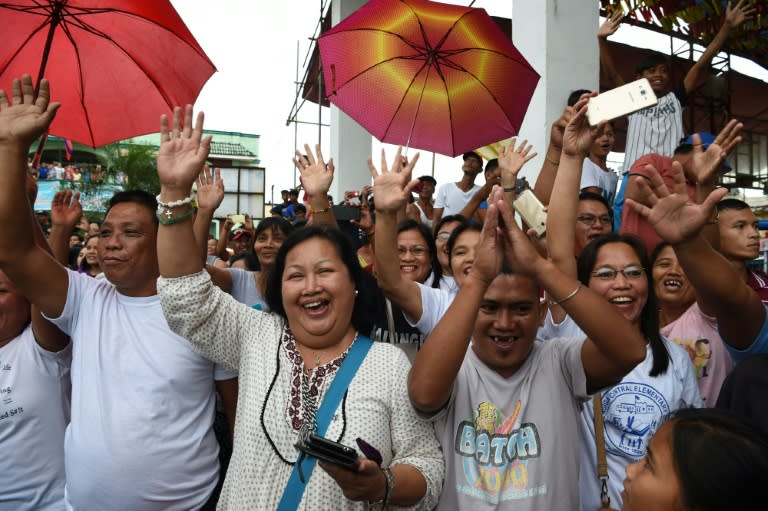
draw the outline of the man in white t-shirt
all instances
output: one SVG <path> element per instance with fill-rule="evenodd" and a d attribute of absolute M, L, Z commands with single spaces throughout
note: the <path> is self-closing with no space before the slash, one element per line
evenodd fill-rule
<path fill-rule="evenodd" d="M 578 468 L 579 464 L 578 421 L 580 405 L 590 393 L 615 383 L 645 356 L 645 340 L 612 305 L 557 269 L 552 262 L 541 258 L 518 227 L 507 204 L 499 206 L 502 195 L 498 189 L 489 207 L 473 267 L 448 310 L 418 352 L 409 376 L 409 395 L 416 410 L 433 421 L 445 455 L 446 479 L 438 510 L 502 510 L 579 509 Z M 540 318 L 539 283 L 579 320 L 586 333 L 586 338 L 560 339 L 551 344 L 535 340 Z M 502 259 L 515 268 L 515 273 L 501 265 Z M 499 210 L 503 213 L 504 223 L 498 222 Z"/>
<path fill-rule="evenodd" d="M 30 144 L 46 131 L 59 105 L 49 103 L 50 92 L 47 81 L 41 81 L 37 98 L 29 75 L 14 83 L 12 102 L 0 93 L 0 172 L 6 181 L 0 191 L 0 267 L 31 302 L 72 338 L 72 407 L 65 443 L 66 499 L 67 509 L 158 510 L 201 510 L 209 500 L 219 477 L 218 447 L 213 428 L 216 389 L 234 410 L 234 374 L 215 369 L 214 364 L 196 353 L 186 340 L 172 333 L 165 321 L 156 292 L 156 280 L 159 274 L 156 250 L 157 223 L 155 198 L 145 192 L 123 192 L 112 198 L 99 235 L 98 259 L 108 281 L 94 279 L 65 269 L 36 245 L 26 223 L 16 221 L 19 212 L 29 208 L 25 190 L 26 157 Z"/>
<path fill-rule="evenodd" d="M 479 154 L 471 151 L 463 155 L 464 163 L 462 167 L 463 174 L 461 180 L 457 182 L 445 183 L 439 187 L 435 201 L 432 221 L 432 225 L 437 225 L 443 215 L 453 215 L 461 213 L 464 207 L 480 189 L 482 186 L 474 184 L 477 176 L 483 169 L 483 161 Z"/>
<path fill-rule="evenodd" d="M 63 509 L 65 476 L 64 463 L 64 431 L 69 420 L 70 366 L 72 350 L 68 338 L 37 313 L 31 315 L 30 304 L 2 271 L 0 272 L 0 374 L 0 444 L 6 469 L 0 493 L 0 511 L 57 511 Z"/>

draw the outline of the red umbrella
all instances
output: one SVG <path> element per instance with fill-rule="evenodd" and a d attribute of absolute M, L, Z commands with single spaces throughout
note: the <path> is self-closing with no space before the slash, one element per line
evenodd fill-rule
<path fill-rule="evenodd" d="M 382 142 L 405 145 L 454 156 L 517 134 L 540 75 L 538 75 L 483 9 L 445 4 L 423 0 L 372 0 L 320 37 L 318 43 L 323 67 L 324 87 L 330 101 L 354 119 Z"/>
<path fill-rule="evenodd" d="M 26 73 L 48 78 L 52 85 L 53 98 L 63 104 L 50 129 L 50 133 L 94 147 L 130 137 L 157 131 L 159 114 L 179 105 L 193 103 L 215 68 L 169 2 L 158 0 L 0 0 L 0 24 L 3 28 L 0 49 L 0 84 L 8 85 L 12 79 Z"/>

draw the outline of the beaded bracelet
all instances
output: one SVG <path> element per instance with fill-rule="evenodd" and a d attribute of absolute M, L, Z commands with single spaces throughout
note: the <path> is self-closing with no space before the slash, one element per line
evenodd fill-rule
<path fill-rule="evenodd" d="M 191 207 L 185 212 L 180 215 L 176 216 L 173 215 L 172 209 L 162 206 L 158 208 L 156 215 L 160 225 L 171 225 L 182 222 L 192 217 L 195 211 L 195 208 Z"/>
<path fill-rule="evenodd" d="M 192 194 L 183 199 L 178 200 L 165 203 L 160 200 L 160 195 L 158 194 L 156 198 L 159 208 L 163 208 L 168 209 L 182 206 L 191 203 L 193 199 Z"/>
<path fill-rule="evenodd" d="M 582 287 L 582 283 L 580 281 L 578 285 L 571 293 L 570 293 L 559 301 L 555 300 L 549 300 L 549 304 L 553 306 L 558 305 L 560 305 L 571 299 L 579 292 Z"/>

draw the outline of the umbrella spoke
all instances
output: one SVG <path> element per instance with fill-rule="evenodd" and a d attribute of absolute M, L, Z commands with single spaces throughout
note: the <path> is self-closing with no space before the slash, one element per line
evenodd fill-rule
<path fill-rule="evenodd" d="M 428 65 L 426 61 L 422 66 L 414 75 L 400 100 L 400 101 L 391 118 L 384 132 L 383 138 L 386 138 L 387 135 L 392 126 L 393 123 L 397 116 L 397 114 L 403 106 L 408 95 L 408 91 L 410 91 L 414 83 L 419 75 Z M 426 84 L 426 78 L 425 80 L 425 86 Z M 427 75 L 428 78 L 428 72 Z"/>
<path fill-rule="evenodd" d="M 400 40 L 407 45 L 420 53 L 426 54 L 429 50 L 424 46 L 420 45 L 406 38 L 402 35 L 389 30 L 363 27 L 365 28 L 353 28 L 342 30 L 340 30 L 335 34 L 359 32 L 372 32 L 379 33 L 391 36 Z"/>
<path fill-rule="evenodd" d="M 44 21 L 43 23 L 30 33 L 30 34 L 24 41 L 17 45 L 17 49 L 10 57 L 4 66 L 0 68 L 0 74 L 4 73 L 9 65 L 11 65 L 16 58 L 30 41 L 41 31 L 48 26 L 48 21 Z"/>

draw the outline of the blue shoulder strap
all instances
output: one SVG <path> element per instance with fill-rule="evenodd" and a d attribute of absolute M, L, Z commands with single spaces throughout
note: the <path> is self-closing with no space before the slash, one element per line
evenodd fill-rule
<path fill-rule="evenodd" d="M 330 423 L 332 417 L 342 400 L 350 383 L 367 354 L 373 343 L 369 337 L 358 335 L 357 340 L 353 343 L 340 367 L 336 370 L 336 375 L 326 393 L 322 403 L 316 414 L 316 427 L 315 431 L 319 436 L 324 436 Z M 280 501 L 277 511 L 293 511 L 297 509 L 317 461 L 313 456 L 300 456 L 295 465 Z M 302 472 L 304 477 L 299 476 Z"/>

